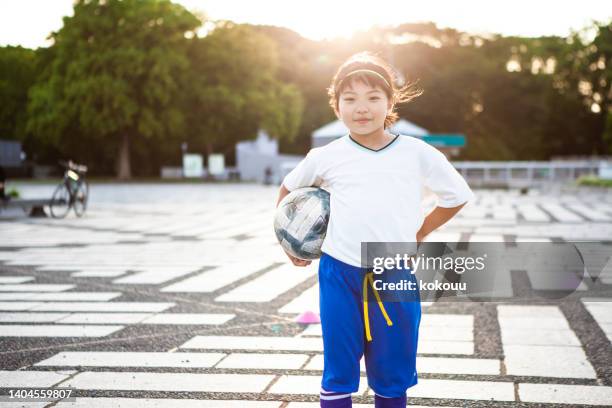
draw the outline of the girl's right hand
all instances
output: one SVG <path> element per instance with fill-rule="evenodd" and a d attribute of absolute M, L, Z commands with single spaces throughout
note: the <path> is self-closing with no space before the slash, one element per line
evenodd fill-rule
<path fill-rule="evenodd" d="M 310 260 L 303 260 L 295 257 L 286 252 L 285 252 L 294 265 L 300 267 L 304 267 L 309 265 L 313 262 Z"/>

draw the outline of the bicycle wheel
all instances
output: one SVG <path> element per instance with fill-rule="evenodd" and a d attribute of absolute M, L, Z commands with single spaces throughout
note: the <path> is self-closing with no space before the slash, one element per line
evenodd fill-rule
<path fill-rule="evenodd" d="M 57 218 L 64 218 L 67 214 L 70 208 L 70 193 L 65 183 L 61 183 L 63 184 L 58 185 L 54 192 L 49 206 L 52 217 Z"/>
<path fill-rule="evenodd" d="M 78 185 L 74 197 L 73 206 L 75 213 L 78 217 L 82 217 L 86 210 L 89 197 L 89 184 L 84 179 L 83 182 Z"/>

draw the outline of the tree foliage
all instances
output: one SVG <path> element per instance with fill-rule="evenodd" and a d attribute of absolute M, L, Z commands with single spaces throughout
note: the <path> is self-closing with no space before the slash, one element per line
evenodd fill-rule
<path fill-rule="evenodd" d="M 0 138 L 11 139 L 24 140 L 26 136 L 26 126 L 27 118 L 26 111 L 28 99 L 28 91 L 36 79 L 36 53 L 32 50 L 19 47 L 12 47 L 11 46 L 0 49 Z"/>
<path fill-rule="evenodd" d="M 128 177 L 132 166 L 137 175 L 157 175 L 161 165 L 180 163 L 180 144 L 187 141 L 190 151 L 200 153 L 221 152 L 231 157 L 236 141 L 253 138 L 261 127 L 280 140 L 282 152 L 305 153 L 310 146 L 310 135 L 315 129 L 336 118 L 327 103 L 326 90 L 337 67 L 353 53 L 369 50 L 389 60 L 408 82 L 415 82 L 425 93 L 411 103 L 398 107 L 400 115 L 434 132 L 464 133 L 469 143 L 460 158 L 480 160 L 525 160 L 612 153 L 612 21 L 595 23 L 565 38 L 556 36 L 534 38 L 472 35 L 452 29 L 439 29 L 434 23 L 403 24 L 393 27 L 376 27 L 345 39 L 311 41 L 286 28 L 205 21 L 168 0 L 80 0 L 75 3 L 73 16 L 65 18 L 63 27 L 51 36 L 54 45 L 34 51 L 16 47 L 0 47 L 0 137 L 22 140 L 29 156 L 45 163 L 68 157 L 88 163 L 95 173 Z M 197 34 L 204 22 L 208 32 Z"/>
<path fill-rule="evenodd" d="M 226 152 L 238 141 L 250 138 L 257 133 L 258 128 L 265 128 L 273 137 L 291 139 L 296 135 L 302 115 L 303 104 L 300 92 L 295 85 L 277 80 L 278 60 L 278 52 L 275 43 L 266 36 L 256 32 L 246 26 L 236 25 L 230 22 L 219 22 L 210 34 L 193 42 L 190 49 L 190 59 L 192 63 L 189 84 L 189 131 L 192 136 L 190 145 L 211 153 L 216 146 Z"/>
<path fill-rule="evenodd" d="M 200 21 L 187 10 L 166 0 L 153 1 L 135 0 L 82 1 L 75 3 L 74 16 L 65 18 L 63 27 L 53 35 L 55 56 L 40 81 L 32 89 L 29 110 L 29 130 L 50 137 L 80 155 L 102 154 L 107 162 L 113 162 L 113 152 L 117 152 L 117 170 L 120 178 L 128 178 L 131 174 L 129 155 L 130 143 L 143 143 L 143 139 L 161 140 L 180 133 L 185 128 L 185 119 L 180 106 L 176 104 L 184 87 L 181 81 L 191 67 L 185 53 L 187 42 L 185 34 L 199 27 Z M 101 150 L 92 151 L 91 145 L 101 146 Z"/>

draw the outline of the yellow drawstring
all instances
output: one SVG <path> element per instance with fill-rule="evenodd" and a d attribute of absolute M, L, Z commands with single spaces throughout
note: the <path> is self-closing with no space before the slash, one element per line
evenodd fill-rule
<path fill-rule="evenodd" d="M 370 331 L 369 319 L 368 300 L 367 292 L 368 282 L 369 282 L 373 290 L 379 306 L 388 326 L 392 326 L 392 322 L 388 315 L 379 295 L 377 291 L 374 286 L 372 275 L 372 272 L 365 274 L 363 285 L 363 306 L 365 329 L 367 341 L 372 341 L 372 337 Z"/>

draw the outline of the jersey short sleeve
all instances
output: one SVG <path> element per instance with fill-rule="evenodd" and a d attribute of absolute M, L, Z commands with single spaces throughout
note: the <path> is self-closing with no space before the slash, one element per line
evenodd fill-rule
<path fill-rule="evenodd" d="M 319 159 L 319 153 L 318 149 L 311 149 L 304 159 L 288 174 L 285 177 L 282 184 L 290 191 L 292 191 L 297 188 L 315 186 L 321 184 L 320 166 Z"/>
<path fill-rule="evenodd" d="M 438 206 L 446 208 L 456 207 L 473 199 L 474 195 L 467 183 L 460 173 L 455 169 L 442 152 L 430 145 L 424 145 L 423 153 L 424 185 L 437 195 L 438 199 Z"/>

